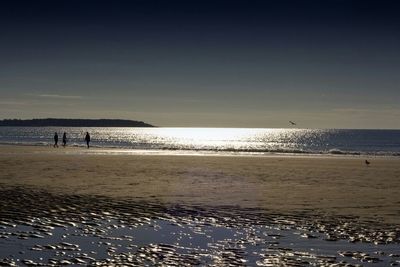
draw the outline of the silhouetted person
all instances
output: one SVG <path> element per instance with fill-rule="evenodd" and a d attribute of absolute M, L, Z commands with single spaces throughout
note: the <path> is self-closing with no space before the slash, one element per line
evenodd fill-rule
<path fill-rule="evenodd" d="M 87 148 L 89 148 L 90 138 L 90 136 L 88 132 L 86 132 L 85 140 L 87 144 Z"/>
<path fill-rule="evenodd" d="M 65 133 L 64 131 L 62 140 L 63 144 L 64 149 L 65 147 L 67 142 L 66 131 Z"/>
<path fill-rule="evenodd" d="M 55 148 L 56 146 L 58 149 L 58 136 L 57 132 L 55 132 L 54 137 L 54 143 L 53 147 Z"/>

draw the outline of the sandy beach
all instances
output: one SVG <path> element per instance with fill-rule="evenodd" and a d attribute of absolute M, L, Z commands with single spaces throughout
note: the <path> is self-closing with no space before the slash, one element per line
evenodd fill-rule
<path fill-rule="evenodd" d="M 307 211 L 314 211 L 332 214 L 359 216 L 366 219 L 377 218 L 384 222 L 400 224 L 400 158 L 370 158 L 371 166 L 365 166 L 363 157 L 283 156 L 189 156 L 167 155 L 132 155 L 101 153 L 97 149 L 90 150 L 79 148 L 53 149 L 48 147 L 18 146 L 2 145 L 0 149 L 0 165 L 1 171 L 0 182 L 2 187 L 13 187 L 20 186 L 39 189 L 57 193 L 74 194 L 99 195 L 116 198 L 126 198 L 173 203 L 219 206 L 224 205 L 244 207 L 256 207 L 278 212 Z"/>
<path fill-rule="evenodd" d="M 287 264 L 291 266 L 384 266 L 399 264 L 398 246 L 400 238 L 399 220 L 400 159 L 379 157 L 369 158 L 370 166 L 366 166 L 363 157 L 309 155 L 305 156 L 279 155 L 256 156 L 230 155 L 179 155 L 166 152 L 144 154 L 139 151 L 105 149 L 63 148 L 55 149 L 51 147 L 0 145 L 0 264 L 8 266 L 32 265 L 155 266 L 166 264 L 173 266 L 281 266 Z"/>

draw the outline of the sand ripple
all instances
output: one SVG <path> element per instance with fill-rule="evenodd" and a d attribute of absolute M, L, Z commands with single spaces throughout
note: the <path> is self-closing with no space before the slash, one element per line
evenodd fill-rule
<path fill-rule="evenodd" d="M 360 221 L 359 218 L 348 216 L 335 216 L 309 211 L 287 214 L 283 214 L 266 210 L 225 206 L 211 207 L 182 205 L 101 197 L 97 196 L 61 195 L 24 188 L 1 188 L 0 196 L 0 265 L 9 266 L 23 265 L 32 266 L 84 265 L 97 266 L 111 266 L 115 265 L 136 266 L 281 266 L 355 266 L 362 265 L 385 266 L 399 264 L 400 230 L 396 225 L 383 224 L 376 221 Z"/>

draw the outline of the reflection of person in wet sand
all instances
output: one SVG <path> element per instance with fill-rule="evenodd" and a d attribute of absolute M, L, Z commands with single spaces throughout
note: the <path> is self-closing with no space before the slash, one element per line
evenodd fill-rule
<path fill-rule="evenodd" d="M 63 140 L 62 138 L 63 146 L 65 148 L 67 141 L 66 132 L 64 132 L 63 135 Z"/>
<path fill-rule="evenodd" d="M 55 148 L 56 146 L 58 149 L 58 136 L 57 132 L 55 132 L 54 137 L 54 143 L 53 147 Z"/>
<path fill-rule="evenodd" d="M 88 132 L 86 132 L 85 140 L 87 144 L 87 148 L 89 148 L 90 138 L 90 136 Z"/>

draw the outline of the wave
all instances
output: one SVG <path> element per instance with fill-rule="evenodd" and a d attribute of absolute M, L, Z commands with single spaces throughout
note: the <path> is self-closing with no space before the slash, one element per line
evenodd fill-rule
<path fill-rule="evenodd" d="M 338 149 L 332 149 L 328 150 L 328 153 L 331 154 L 336 155 L 334 154 L 339 155 L 361 155 L 362 152 L 358 151 L 345 151 Z M 365 151 L 364 153 L 366 153 Z"/>
<path fill-rule="evenodd" d="M 199 148 L 191 147 L 163 146 L 151 144 L 143 144 L 139 146 L 125 145 L 113 145 L 105 143 L 106 144 L 91 144 L 91 147 L 95 148 L 132 150 L 141 151 L 165 151 L 207 153 L 216 153 L 239 154 L 247 154 L 249 155 L 254 154 L 258 155 L 277 154 L 309 155 L 339 155 L 362 156 L 400 156 L 400 151 L 357 151 L 343 150 L 336 148 L 325 150 L 308 150 L 302 149 L 280 148 L 268 149 L 246 148 L 215 148 L 203 147 Z M 0 144 L 13 145 L 38 146 L 52 146 L 53 142 L 18 142 L 12 141 L 6 142 L 2 141 Z M 77 143 L 68 143 L 67 147 L 86 147 L 86 144 L 82 143 Z"/>
<path fill-rule="evenodd" d="M 27 146 L 46 146 L 53 147 L 54 142 L 43 142 L 45 141 L 37 142 L 30 142 L 28 141 L 24 142 L 16 141 L 12 141 L 6 142 L 8 141 L 2 141 L 1 143 L 0 141 L 0 145 L 8 145 Z M 86 147 L 86 144 L 80 143 L 68 143 L 67 147 Z M 90 147 L 99 148 L 123 148 L 121 147 L 115 147 L 99 145 L 92 145 L 91 143 Z M 62 146 L 62 143 L 58 143 L 59 146 Z"/>

